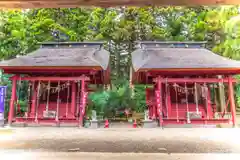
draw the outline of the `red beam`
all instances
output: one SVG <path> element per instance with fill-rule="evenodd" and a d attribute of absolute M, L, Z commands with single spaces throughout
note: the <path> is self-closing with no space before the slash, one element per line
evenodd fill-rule
<path fill-rule="evenodd" d="M 158 79 L 163 83 L 167 83 L 165 82 L 170 83 L 196 83 L 194 82 L 199 83 L 214 83 L 221 82 L 228 83 L 228 79 L 226 78 L 222 79 L 214 78 L 156 78 L 155 80 L 154 78 L 154 82 L 157 82 L 157 79 Z M 232 81 L 233 82 L 237 82 L 234 78 Z"/>
<path fill-rule="evenodd" d="M 22 77 L 17 79 L 19 80 L 34 81 L 79 81 L 83 80 L 88 81 L 90 80 L 90 78 L 85 76 L 73 77 L 42 77 L 38 76 L 40 77 Z"/>

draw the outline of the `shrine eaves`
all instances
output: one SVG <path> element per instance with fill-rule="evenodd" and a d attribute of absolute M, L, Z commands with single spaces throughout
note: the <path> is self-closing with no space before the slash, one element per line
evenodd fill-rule
<path fill-rule="evenodd" d="M 87 6 L 111 7 L 118 6 L 135 6 L 154 5 L 165 5 L 180 6 L 184 6 L 205 5 L 236 5 L 240 4 L 240 0 L 1 0 L 0 3 L 0 8 L 73 8 Z"/>

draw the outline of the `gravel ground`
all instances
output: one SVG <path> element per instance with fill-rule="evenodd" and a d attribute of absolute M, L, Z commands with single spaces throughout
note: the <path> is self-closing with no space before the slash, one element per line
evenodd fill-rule
<path fill-rule="evenodd" d="M 53 152 L 14 152 L 10 151 L 12 152 L 0 152 L 2 160 L 3 159 L 11 159 L 26 160 L 58 160 L 114 160 L 146 160 L 161 160 L 159 159 L 166 160 L 211 160 L 209 159 L 216 160 L 227 160 L 225 159 L 234 160 L 239 160 L 240 158 L 240 154 L 164 154 L 142 153 L 81 153 L 77 152 L 79 153 Z"/>
<path fill-rule="evenodd" d="M 240 141 L 239 137 L 240 133 L 240 129 L 227 129 L 223 128 L 219 129 L 207 128 L 184 128 L 172 129 L 172 128 L 161 130 L 163 129 L 99 129 L 95 130 L 88 129 L 66 128 L 18 128 L 13 130 L 13 133 L 6 134 L 0 136 L 0 149 L 12 149 L 37 151 L 60 152 L 112 152 L 117 153 L 126 152 L 149 153 L 240 153 Z"/>

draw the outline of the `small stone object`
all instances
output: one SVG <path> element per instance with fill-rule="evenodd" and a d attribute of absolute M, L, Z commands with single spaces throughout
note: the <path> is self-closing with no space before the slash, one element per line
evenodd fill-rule
<path fill-rule="evenodd" d="M 149 111 L 147 110 L 145 110 L 144 115 L 144 120 L 149 120 Z"/>
<path fill-rule="evenodd" d="M 56 111 L 43 111 L 43 117 L 46 118 L 56 118 Z"/>
<path fill-rule="evenodd" d="M 158 151 L 162 153 L 163 152 L 165 152 L 166 154 L 167 150 L 166 148 L 158 148 Z"/>
<path fill-rule="evenodd" d="M 80 151 L 80 148 L 75 148 L 71 149 L 68 149 L 68 152 L 75 152 Z"/>
<path fill-rule="evenodd" d="M 97 129 L 99 126 L 97 115 L 95 110 L 92 110 L 91 121 L 90 122 L 90 126 L 88 127 L 95 129 Z"/>
<path fill-rule="evenodd" d="M 97 115 L 95 110 L 92 110 L 91 120 L 92 119 L 93 120 L 97 120 Z"/>
<path fill-rule="evenodd" d="M 4 123 L 4 113 L 0 113 L 0 127 L 3 127 Z"/>

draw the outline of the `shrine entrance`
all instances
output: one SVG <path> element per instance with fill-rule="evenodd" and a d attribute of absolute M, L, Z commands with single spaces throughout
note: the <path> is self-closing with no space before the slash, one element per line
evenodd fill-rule
<path fill-rule="evenodd" d="M 92 43 L 65 42 L 50 42 L 48 43 L 43 43 L 41 48 L 28 55 L 18 57 L 14 59 L 6 61 L 0 63 L 0 68 L 3 68 L 5 74 L 14 74 L 11 78 L 12 84 L 12 90 L 9 110 L 8 123 L 11 124 L 38 125 L 51 125 L 49 126 L 60 125 L 83 126 L 83 121 L 86 114 L 87 106 L 88 87 L 91 83 L 97 86 L 107 84 L 109 83 L 109 68 L 108 64 L 109 60 L 109 53 L 101 47 L 103 43 L 97 42 Z M 20 92 L 27 92 L 27 97 L 21 97 L 19 93 Z M 20 90 L 25 89 L 24 91 Z"/>
<path fill-rule="evenodd" d="M 32 78 L 24 77 L 20 78 L 16 76 L 12 78 L 13 80 L 13 86 L 15 81 L 19 80 L 28 82 L 28 104 L 27 109 L 23 112 L 21 109 L 21 104 L 17 103 L 21 100 L 17 98 L 19 96 L 14 97 L 16 102 L 15 105 L 9 107 L 14 107 L 16 112 L 14 117 L 16 123 L 51 123 L 55 124 L 62 123 L 73 123 L 77 124 L 82 125 L 83 117 L 85 113 L 86 108 L 87 94 L 87 81 L 89 81 L 89 78 L 85 76 L 73 77 L 56 77 L 54 81 L 54 77 L 42 77 L 42 78 L 47 80 L 33 80 L 36 79 L 40 79 L 41 77 L 30 77 Z M 9 123 L 12 121 L 10 116 L 9 118 Z M 17 89 L 21 86 L 16 86 Z M 13 110 L 10 108 L 10 112 Z"/>
<path fill-rule="evenodd" d="M 146 100 L 149 113 L 149 118 L 154 121 L 158 121 L 161 126 L 166 126 L 170 124 L 174 124 L 179 125 L 184 124 L 207 125 L 224 123 L 236 125 L 236 110 L 234 98 L 234 91 L 233 86 L 236 81 L 233 77 L 234 74 L 238 74 L 240 70 L 240 62 L 224 58 L 211 52 L 204 47 L 205 42 L 140 42 L 140 48 L 136 50 L 132 54 L 132 61 L 135 72 L 132 77 L 135 82 L 142 84 L 152 85 L 154 87 L 146 89 Z"/>
<path fill-rule="evenodd" d="M 156 119 L 156 117 L 161 118 L 162 125 L 175 124 L 213 124 L 226 123 L 235 124 L 235 106 L 234 101 L 231 100 L 233 96 L 232 84 L 235 80 L 230 77 L 229 78 L 221 79 L 208 78 L 204 79 L 188 78 L 156 78 L 156 86 L 152 89 L 146 89 L 147 94 L 149 98 L 152 99 L 148 103 L 149 115 L 150 119 Z M 217 106 L 219 106 L 217 96 L 218 93 L 216 92 L 219 88 L 219 83 L 223 82 L 225 87 L 225 91 L 224 96 L 225 102 L 223 110 L 219 110 Z M 153 98 L 150 98 L 150 94 Z"/>

